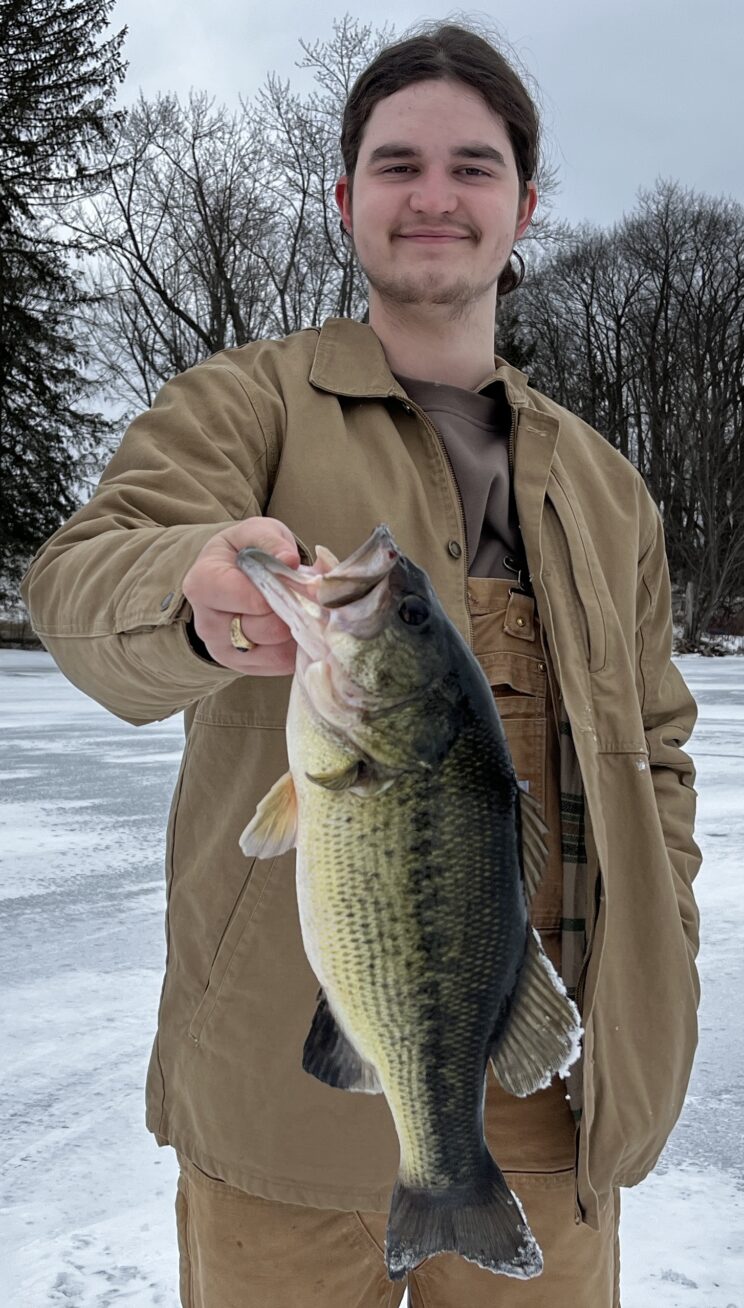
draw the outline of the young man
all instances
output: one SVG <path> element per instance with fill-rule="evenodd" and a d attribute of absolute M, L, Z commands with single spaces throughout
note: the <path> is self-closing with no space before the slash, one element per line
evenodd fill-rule
<path fill-rule="evenodd" d="M 369 325 L 344 320 L 218 355 L 165 385 L 151 410 L 133 422 L 93 498 L 40 552 L 23 585 L 35 626 L 68 677 L 125 720 L 141 724 L 185 709 L 188 736 L 168 830 L 168 962 L 147 1090 L 147 1126 L 182 1160 L 177 1205 L 183 1303 L 204 1308 L 345 1308 L 400 1303 L 404 1286 L 387 1282 L 382 1255 L 387 1209 L 397 1165 L 397 1142 L 384 1099 L 334 1090 L 303 1073 L 300 1058 L 318 993 L 299 935 L 292 854 L 245 865 L 237 840 L 256 804 L 286 768 L 284 723 L 295 650 L 288 631 L 233 563 L 237 549 L 255 544 L 297 566 L 319 542 L 343 558 L 386 520 L 404 552 L 425 568 L 453 621 L 473 646 L 494 689 L 520 778 L 542 803 L 549 831 L 549 865 L 531 914 L 583 1015 L 583 1058 L 571 1077 L 521 1101 L 502 1092 L 489 1071 L 485 1134 L 543 1249 L 545 1271 L 529 1282 L 496 1276 L 450 1253 L 428 1260 L 408 1279 L 412 1307 L 614 1308 L 619 1302 L 618 1187 L 638 1183 L 654 1165 L 683 1103 L 696 1041 L 697 914 L 690 886 L 700 862 L 693 836 L 694 773 L 683 746 L 694 724 L 695 706 L 671 660 L 670 593 L 660 518 L 635 470 L 592 429 L 528 386 L 525 376 L 492 354 L 496 300 L 516 283 L 509 259 L 536 206 L 537 118 L 524 86 L 491 44 L 464 29 L 447 25 L 385 49 L 354 86 L 344 116 L 338 208 L 369 280 Z"/>

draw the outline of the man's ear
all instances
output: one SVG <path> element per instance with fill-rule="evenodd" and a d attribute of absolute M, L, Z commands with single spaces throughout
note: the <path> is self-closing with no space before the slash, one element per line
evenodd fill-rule
<path fill-rule="evenodd" d="M 533 180 L 526 182 L 527 194 L 520 202 L 518 213 L 518 220 L 515 235 L 515 239 L 520 238 L 528 228 L 532 219 L 538 200 L 538 196 L 536 184 Z"/>
<path fill-rule="evenodd" d="M 336 183 L 335 192 L 335 199 L 340 212 L 342 221 L 347 231 L 351 233 L 352 224 L 351 209 L 351 188 L 349 179 L 347 175 L 343 175 Z"/>

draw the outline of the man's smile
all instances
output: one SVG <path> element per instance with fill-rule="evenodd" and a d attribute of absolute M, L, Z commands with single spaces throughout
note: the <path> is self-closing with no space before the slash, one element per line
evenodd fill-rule
<path fill-rule="evenodd" d="M 398 233 L 398 238 L 418 244 L 448 244 L 453 242 L 457 242 L 470 239 L 465 234 L 461 234 L 448 232 L 416 232 L 412 233 Z"/>

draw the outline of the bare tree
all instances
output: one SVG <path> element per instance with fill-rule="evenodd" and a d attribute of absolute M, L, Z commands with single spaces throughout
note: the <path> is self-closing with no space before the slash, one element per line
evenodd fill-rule
<path fill-rule="evenodd" d="M 350 241 L 342 238 L 333 192 L 343 169 L 339 139 L 343 105 L 358 74 L 395 35 L 391 27 L 374 28 L 348 16 L 334 22 L 330 39 L 301 43 L 300 69 L 312 71 L 316 86 L 306 96 L 293 92 L 289 82 L 271 74 L 256 96 L 233 113 L 194 93 L 184 105 L 172 94 L 137 103 L 121 131 L 101 194 L 64 215 L 77 240 L 86 243 L 92 261 L 91 290 L 97 301 L 88 339 L 98 361 L 100 381 L 128 413 L 150 403 L 162 381 L 215 351 L 265 336 L 282 336 L 333 316 L 362 318 L 367 308 L 367 286 Z M 565 229 L 551 218 L 551 202 L 558 186 L 555 171 L 547 167 L 541 176 L 545 217 L 525 239 L 526 258 L 560 240 Z"/>
<path fill-rule="evenodd" d="M 531 344 L 532 381 L 598 429 L 637 466 L 663 513 L 672 575 L 687 591 L 685 638 L 694 645 L 715 614 L 744 593 L 744 434 L 742 407 L 744 379 L 744 281 L 741 248 L 744 231 L 744 209 L 732 201 L 698 195 L 670 182 L 660 182 L 652 192 L 641 192 L 636 210 L 608 233 L 579 227 L 567 248 L 540 261 L 531 279 L 515 296 L 520 331 Z"/>
<path fill-rule="evenodd" d="M 151 104 L 141 99 L 128 116 L 109 161 L 107 187 L 98 196 L 65 213 L 66 222 L 92 253 L 91 281 L 98 303 L 92 327 L 92 344 L 109 393 L 129 405 L 149 404 L 162 381 L 228 345 L 240 344 L 265 331 L 272 310 L 263 274 L 252 253 L 273 216 L 261 181 L 266 158 L 259 124 L 215 108 L 204 94 L 193 94 L 185 107 L 173 96 L 160 96 Z"/>
<path fill-rule="evenodd" d="M 106 185 L 98 195 L 61 214 L 72 235 L 89 253 L 91 290 L 97 305 L 87 327 L 102 386 L 129 413 L 150 403 L 163 381 L 216 351 L 266 336 L 281 336 L 332 316 L 363 316 L 367 289 L 349 242 L 342 241 L 332 192 L 340 172 L 339 125 L 344 94 L 389 34 L 388 28 L 375 31 L 348 18 L 334 24 L 331 40 L 306 45 L 300 66 L 314 68 L 319 88 L 303 98 L 273 74 L 255 98 L 231 114 L 202 93 L 193 93 L 184 105 L 172 94 L 138 102 L 125 120 L 108 162 Z"/>

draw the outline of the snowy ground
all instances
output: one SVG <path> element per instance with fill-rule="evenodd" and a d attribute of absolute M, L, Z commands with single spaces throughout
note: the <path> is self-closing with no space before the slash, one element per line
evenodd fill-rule
<path fill-rule="evenodd" d="M 178 1307 L 173 1202 L 177 1166 L 170 1150 L 159 1150 L 143 1127 L 143 1088 L 164 962 L 162 848 L 167 808 L 181 750 L 180 719 L 136 730 L 111 717 L 65 682 L 45 653 L 0 651 L 0 781 L 2 1057 L 0 1076 L 0 1308 Z M 707 862 L 697 885 L 703 918 L 701 1044 L 686 1108 L 656 1172 L 642 1187 L 623 1193 L 623 1308 L 744 1308 L 744 915 L 744 887 L 741 877 L 744 830 L 744 657 L 709 659 L 688 655 L 678 660 L 702 710 L 691 748 L 698 765 L 699 837 Z"/>

